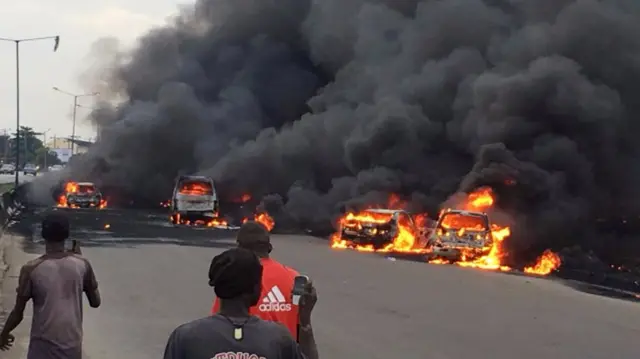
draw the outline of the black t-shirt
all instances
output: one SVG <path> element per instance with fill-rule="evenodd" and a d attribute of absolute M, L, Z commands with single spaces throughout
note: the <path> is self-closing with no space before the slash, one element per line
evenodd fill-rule
<path fill-rule="evenodd" d="M 285 326 L 275 322 L 261 320 L 255 316 L 248 319 L 231 318 L 231 320 L 219 314 L 200 319 L 181 325 L 173 331 L 168 340 L 163 359 L 306 359 L 299 347 Z M 242 339 L 237 341 L 234 337 L 235 325 L 243 323 L 247 320 L 242 329 Z"/>

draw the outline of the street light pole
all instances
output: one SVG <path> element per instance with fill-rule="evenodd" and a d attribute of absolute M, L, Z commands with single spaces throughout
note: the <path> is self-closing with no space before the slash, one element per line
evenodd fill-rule
<path fill-rule="evenodd" d="M 47 37 L 15 39 L 9 38 L 0 38 L 0 41 L 10 42 L 14 42 L 15 46 L 16 72 L 16 128 L 17 126 L 16 135 L 16 156 L 15 187 L 19 187 L 19 175 L 20 153 L 20 57 L 19 53 L 20 48 L 19 43 L 54 39 L 54 53 L 59 48 L 60 36 L 45 36 Z"/>
<path fill-rule="evenodd" d="M 77 109 L 80 105 L 77 102 L 78 98 L 83 97 L 91 97 L 99 95 L 98 92 L 82 94 L 76 94 L 65 91 L 57 87 L 53 87 L 53 90 L 65 94 L 74 98 L 73 105 L 72 119 L 71 152 L 72 157 L 74 153 L 75 143 L 75 137 L 76 119 Z"/>
<path fill-rule="evenodd" d="M 77 103 L 78 96 L 74 96 L 74 102 L 72 118 L 72 133 L 71 152 L 71 156 L 75 155 L 74 154 L 75 144 L 75 139 L 76 117 L 78 104 Z"/>

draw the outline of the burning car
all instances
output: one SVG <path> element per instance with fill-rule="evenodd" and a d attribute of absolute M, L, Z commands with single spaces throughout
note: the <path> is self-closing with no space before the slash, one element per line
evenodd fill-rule
<path fill-rule="evenodd" d="M 395 243 L 402 240 L 406 237 L 411 238 L 409 245 L 412 249 L 425 247 L 427 242 L 424 231 L 417 226 L 409 213 L 403 210 L 389 209 L 368 209 L 357 214 L 349 213 L 341 220 L 340 227 L 340 241 L 346 242 L 348 246 L 371 246 L 374 250 L 383 249 L 390 247 L 405 247 Z"/>
<path fill-rule="evenodd" d="M 101 193 L 94 183 L 88 182 L 66 182 L 64 189 L 64 193 L 58 198 L 58 207 L 77 208 L 94 208 L 101 209 L 106 207 L 106 202 Z"/>
<path fill-rule="evenodd" d="M 456 261 L 461 259 L 470 260 L 483 256 L 488 255 L 493 247 L 494 241 L 491 225 L 487 214 L 483 212 L 450 209 L 442 210 L 434 230 L 429 237 L 428 245 L 433 251 L 434 256 Z"/>
<path fill-rule="evenodd" d="M 218 224 L 224 224 L 218 220 L 219 212 L 219 203 L 213 180 L 211 178 L 202 176 L 179 176 L 176 182 L 171 202 L 171 222 L 174 224 L 212 226 Z"/>

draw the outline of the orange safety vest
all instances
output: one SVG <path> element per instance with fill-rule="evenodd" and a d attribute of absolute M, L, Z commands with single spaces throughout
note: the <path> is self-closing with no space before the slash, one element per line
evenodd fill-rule
<path fill-rule="evenodd" d="M 250 308 L 250 314 L 254 315 L 264 320 L 268 320 L 278 322 L 286 326 L 294 338 L 298 340 L 297 329 L 299 323 L 298 306 L 292 303 L 292 293 L 295 277 L 300 274 L 291 268 L 284 265 L 270 258 L 261 258 L 261 262 L 263 266 L 262 288 L 261 297 L 257 305 Z M 219 300 L 214 300 L 211 311 L 211 315 L 217 313 L 220 308 Z"/>

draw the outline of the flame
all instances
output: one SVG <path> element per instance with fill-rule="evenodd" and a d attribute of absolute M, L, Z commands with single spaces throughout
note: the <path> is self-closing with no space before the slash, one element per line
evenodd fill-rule
<path fill-rule="evenodd" d="M 238 197 L 233 197 L 230 199 L 232 203 L 242 204 L 246 203 L 252 200 L 252 196 L 249 193 L 245 193 Z"/>
<path fill-rule="evenodd" d="M 112 226 L 109 224 L 105 224 L 104 227 L 104 229 L 108 229 Z"/>
<path fill-rule="evenodd" d="M 338 231 L 331 236 L 330 241 L 331 248 L 338 249 L 346 249 L 348 248 L 363 252 L 384 252 L 425 253 L 430 252 L 425 248 L 417 248 L 419 233 L 415 233 L 416 228 L 422 228 L 426 222 L 427 216 L 426 214 L 417 215 L 414 219 L 416 225 L 415 229 L 408 223 L 399 220 L 398 227 L 398 231 L 395 237 L 384 248 L 375 249 L 373 245 L 356 245 L 347 240 L 343 239 L 341 235 L 343 228 L 348 227 L 354 227 L 358 228 L 367 223 L 384 224 L 391 220 L 392 214 L 370 212 L 366 210 L 359 212 L 349 212 L 338 220 Z M 389 197 L 387 208 L 394 209 L 401 209 L 405 204 L 397 195 L 393 194 Z"/>
<path fill-rule="evenodd" d="M 257 222 L 261 224 L 269 231 L 270 231 L 274 228 L 275 224 L 274 220 L 270 215 L 265 212 L 263 212 L 255 214 L 252 220 Z M 244 218 L 242 222 L 243 223 L 244 223 L 250 220 L 249 218 Z"/>
<path fill-rule="evenodd" d="M 525 273 L 535 274 L 542 275 L 547 275 L 560 266 L 561 260 L 559 256 L 555 253 L 549 250 L 545 250 L 541 256 L 537 260 L 534 266 L 524 268 Z"/>
<path fill-rule="evenodd" d="M 179 213 L 174 215 L 170 216 L 170 219 L 173 223 L 188 226 L 192 226 L 215 227 L 224 227 L 228 226 L 228 222 L 226 220 L 219 218 L 214 218 L 207 220 L 195 220 L 193 221 L 182 218 Z"/>
<path fill-rule="evenodd" d="M 201 182 L 189 182 L 182 185 L 179 191 L 180 194 L 200 196 L 208 196 L 212 194 L 212 188 L 209 183 Z"/>
<path fill-rule="evenodd" d="M 495 201 L 492 189 L 488 187 L 482 187 L 468 195 L 466 203 L 464 205 L 464 209 L 470 211 L 484 211 L 492 207 Z"/>

